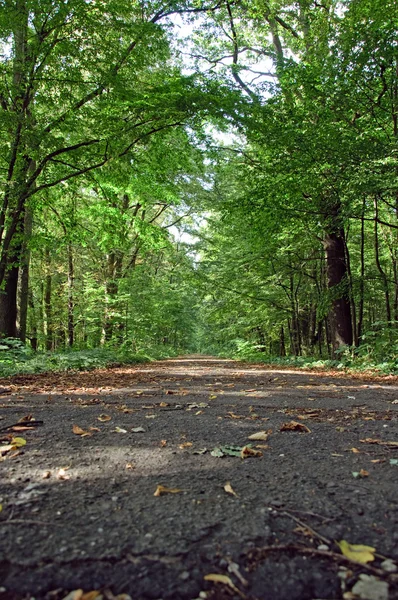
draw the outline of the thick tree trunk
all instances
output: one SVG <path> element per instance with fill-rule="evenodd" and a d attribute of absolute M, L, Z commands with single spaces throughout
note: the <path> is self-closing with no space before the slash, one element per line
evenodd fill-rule
<path fill-rule="evenodd" d="M 334 352 L 340 347 L 346 345 L 352 346 L 353 340 L 353 336 L 348 282 L 344 235 L 342 227 L 339 231 L 326 234 L 324 242 L 326 257 L 328 289 L 331 294 L 331 308 L 329 317 L 331 330 L 331 339 Z"/>
<path fill-rule="evenodd" d="M 21 218 L 13 241 L 13 245 L 10 249 L 8 256 L 8 262 L 9 266 L 5 273 L 2 285 L 3 289 L 0 292 L 0 336 L 7 337 L 18 337 L 17 319 L 18 315 L 18 305 L 17 301 L 18 295 L 18 290 L 19 268 L 22 250 L 22 218 Z"/>
<path fill-rule="evenodd" d="M 17 265 L 13 265 L 7 272 L 5 278 L 5 284 L 4 288 L 0 293 L 0 335 L 4 337 L 17 337 L 17 300 L 18 278 L 19 270 Z"/>
<path fill-rule="evenodd" d="M 32 234 L 33 224 L 33 214 L 31 209 L 28 206 L 25 211 L 24 224 L 24 237 L 21 255 L 18 292 L 18 303 L 19 307 L 17 319 L 17 328 L 20 339 L 24 342 L 26 341 L 27 321 L 29 298 L 29 281 L 30 255 L 29 242 Z"/>
<path fill-rule="evenodd" d="M 331 306 L 329 314 L 330 334 L 333 352 L 345 345 L 351 346 L 353 343 L 353 331 L 350 299 L 349 278 L 349 273 L 347 263 L 347 252 L 345 240 L 345 234 L 341 214 L 341 205 L 338 200 L 334 200 L 329 205 L 325 217 L 325 230 L 324 245 L 326 257 L 326 266 L 327 284 L 331 302 Z"/>

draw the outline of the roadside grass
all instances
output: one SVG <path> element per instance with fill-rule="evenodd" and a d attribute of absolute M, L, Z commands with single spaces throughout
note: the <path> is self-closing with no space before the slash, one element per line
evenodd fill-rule
<path fill-rule="evenodd" d="M 377 362 L 360 358 L 323 359 L 311 357 L 298 357 L 292 356 L 282 357 L 265 356 L 261 353 L 253 353 L 252 355 L 244 357 L 239 356 L 239 354 L 229 355 L 228 357 L 250 363 L 262 363 L 270 366 L 289 367 L 306 370 L 327 370 L 340 371 L 352 374 L 357 373 L 379 375 L 398 375 L 398 361 L 389 360 L 385 361 Z"/>
<path fill-rule="evenodd" d="M 111 347 L 77 350 L 71 350 L 56 352 L 35 352 L 17 339 L 9 338 L 0 340 L 0 378 L 23 374 L 33 374 L 51 372 L 82 371 L 148 362 L 177 355 L 182 351 L 168 346 L 154 346 L 133 351 L 124 347 Z"/>
<path fill-rule="evenodd" d="M 387 348 L 377 344 L 368 343 L 356 348 L 343 347 L 334 358 L 323 358 L 311 356 L 294 356 L 290 355 L 282 357 L 264 352 L 265 348 L 245 343 L 238 343 L 235 348 L 227 349 L 214 353 L 225 358 L 230 358 L 250 363 L 257 363 L 280 367 L 289 367 L 306 370 L 326 370 L 340 371 L 351 374 L 388 375 L 398 375 L 398 344 L 392 344 Z"/>

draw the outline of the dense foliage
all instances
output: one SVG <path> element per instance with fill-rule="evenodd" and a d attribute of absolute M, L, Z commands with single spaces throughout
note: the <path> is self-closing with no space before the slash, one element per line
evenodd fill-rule
<path fill-rule="evenodd" d="M 135 355 L 182 351 L 224 353 L 248 358 L 381 365 L 384 370 L 396 370 L 398 363 L 398 53 L 395 39 L 398 23 L 394 0 L 360 0 L 220 2 L 87 2 L 80 0 L 3 0 L 0 4 L 0 284 L 0 332 L 4 339 L 0 357 L 6 374 L 25 361 L 26 370 L 44 370 L 49 360 L 76 369 L 108 363 L 126 360 Z"/>

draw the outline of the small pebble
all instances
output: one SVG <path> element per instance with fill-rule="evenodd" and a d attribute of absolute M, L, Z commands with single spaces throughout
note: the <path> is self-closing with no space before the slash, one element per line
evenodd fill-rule
<path fill-rule="evenodd" d="M 381 564 L 381 568 L 386 571 L 389 572 L 396 572 L 397 570 L 397 565 L 390 559 L 385 559 Z"/>
<path fill-rule="evenodd" d="M 328 551 L 329 549 L 329 548 L 326 544 L 322 544 L 318 546 L 317 549 L 323 551 Z"/>
<path fill-rule="evenodd" d="M 188 579 L 189 579 L 190 575 L 188 571 L 184 571 L 179 575 L 179 579 L 184 581 Z"/>

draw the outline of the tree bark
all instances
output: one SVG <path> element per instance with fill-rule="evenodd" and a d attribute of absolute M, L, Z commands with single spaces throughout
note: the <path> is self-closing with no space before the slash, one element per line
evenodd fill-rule
<path fill-rule="evenodd" d="M 24 236 L 21 255 L 19 275 L 18 296 L 18 302 L 19 308 L 17 318 L 17 327 L 18 337 L 24 342 L 26 341 L 28 308 L 29 300 L 29 283 L 30 255 L 29 242 L 32 234 L 33 226 L 33 213 L 30 207 L 27 206 L 25 211 L 24 222 Z"/>
<path fill-rule="evenodd" d="M 47 271 L 45 279 L 44 298 L 45 320 L 46 348 L 49 351 L 53 349 L 54 340 L 53 339 L 53 331 L 52 308 L 52 289 L 51 262 L 50 250 L 47 247 L 45 251 L 46 265 Z"/>
<path fill-rule="evenodd" d="M 364 197 L 362 208 L 361 221 L 361 232 L 360 255 L 360 271 L 359 294 L 358 318 L 356 335 L 358 342 L 358 346 L 361 342 L 361 338 L 363 330 L 364 308 L 364 302 L 365 282 L 364 278 L 365 274 L 365 222 L 364 217 L 365 215 L 366 201 Z"/>
<path fill-rule="evenodd" d="M 70 241 L 67 248 L 68 260 L 68 323 L 67 327 L 68 331 L 68 346 L 73 348 L 74 342 L 74 330 L 75 326 L 74 321 L 74 272 L 73 251 L 73 247 Z"/>
<path fill-rule="evenodd" d="M 22 214 L 18 224 L 17 231 L 8 255 L 8 267 L 5 273 L 2 285 L 3 288 L 0 292 L 0 336 L 7 337 L 18 337 L 17 319 L 18 313 L 18 305 L 17 301 L 18 295 L 18 290 L 19 268 L 23 243 L 23 236 L 22 232 L 23 224 L 23 216 Z"/>
<path fill-rule="evenodd" d="M 5 278 L 5 282 L 4 289 L 0 293 L 0 335 L 4 337 L 17 337 L 17 296 L 19 267 L 15 264 L 8 269 Z"/>
<path fill-rule="evenodd" d="M 391 312 L 389 290 L 388 280 L 385 272 L 381 264 L 380 259 L 379 245 L 378 226 L 378 204 L 376 196 L 374 202 L 375 210 L 374 233 L 374 243 L 375 257 L 376 265 L 380 275 L 382 281 L 385 299 L 386 317 L 388 327 L 392 326 L 391 325 Z"/>
<path fill-rule="evenodd" d="M 345 345 L 351 346 L 353 342 L 353 336 L 351 316 L 351 309 L 348 290 L 347 269 L 345 252 L 344 233 L 343 228 L 336 233 L 326 234 L 324 244 L 325 245 L 328 288 L 331 294 L 330 324 L 331 328 L 331 340 L 334 351 Z"/>

